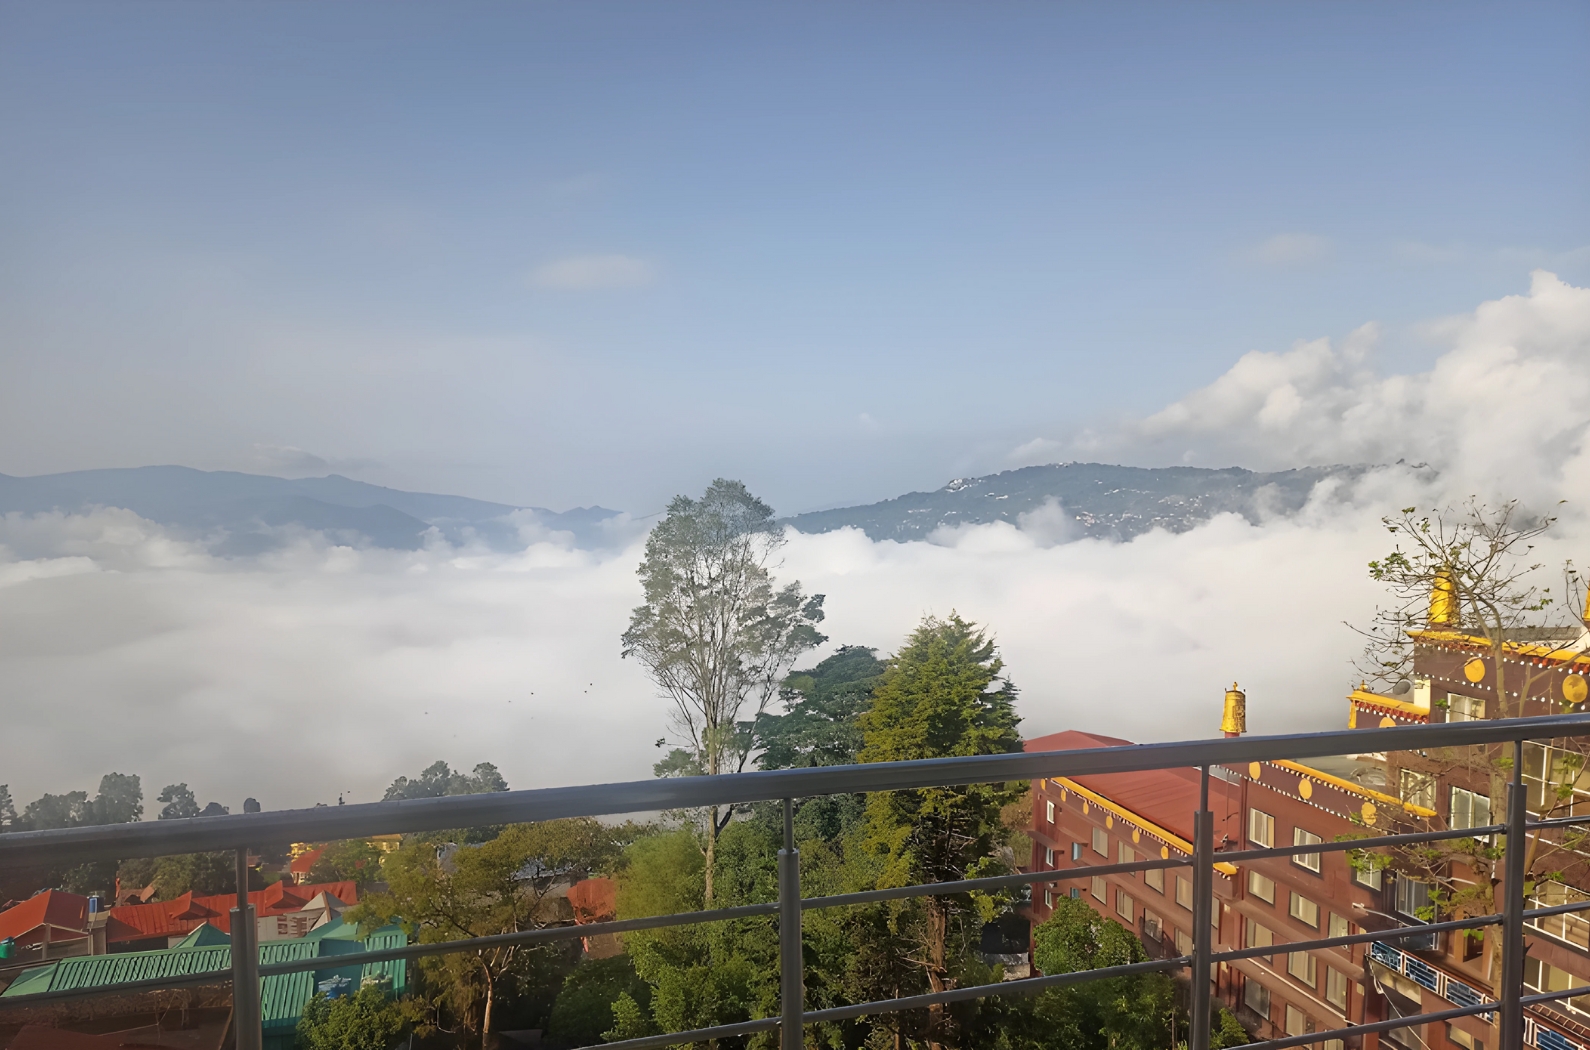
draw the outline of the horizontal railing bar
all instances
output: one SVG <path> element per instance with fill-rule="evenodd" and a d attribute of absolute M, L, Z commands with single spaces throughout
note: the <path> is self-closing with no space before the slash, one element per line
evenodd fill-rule
<path fill-rule="evenodd" d="M 584 1050 L 644 1050 L 648 1048 L 684 1044 L 704 1043 L 710 1040 L 735 1037 L 778 1028 L 780 1024 L 780 1017 L 768 1017 L 750 1021 L 661 1035 L 640 1037 L 595 1045 Z"/>
<path fill-rule="evenodd" d="M 1355 840 L 1340 840 L 1299 846 L 1271 847 L 1234 851 L 1218 851 L 1214 854 L 1215 860 L 1230 862 L 1277 858 L 1328 852 L 1338 852 L 1449 839 L 1475 838 L 1494 833 L 1506 831 L 1506 825 L 1488 825 L 1466 829 L 1406 833 Z"/>
<path fill-rule="evenodd" d="M 1242 948 L 1213 953 L 1211 961 L 1231 961 L 1250 958 L 1259 958 L 1294 952 L 1364 943 L 1411 939 L 1432 933 L 1500 924 L 1504 920 L 1500 913 L 1481 917 L 1408 927 L 1401 927 L 1385 931 L 1374 931 L 1315 940 L 1282 942 L 1274 945 Z"/>
<path fill-rule="evenodd" d="M 1551 818 L 1526 822 L 1527 829 L 1571 826 L 1590 823 L 1590 816 L 1572 816 L 1568 817 Z"/>
<path fill-rule="evenodd" d="M 914 897 L 943 895 L 981 890 L 1014 888 L 1029 884 L 1063 882 L 1081 878 L 1159 869 L 1190 866 L 1191 860 L 1162 859 L 1128 864 L 1104 865 L 1065 869 L 1052 869 L 1002 876 L 924 884 L 803 899 L 801 903 L 802 910 L 809 910 L 848 906 Z"/>
<path fill-rule="evenodd" d="M 128 858 L 244 848 L 274 841 L 321 841 L 582 816 L 597 816 L 830 795 L 1209 765 L 1236 765 L 1261 760 L 1489 744 L 1516 740 L 1581 735 L 1590 729 L 1590 714 L 1582 714 L 1138 745 L 751 772 L 707 777 L 660 778 L 635 782 L 390 801 L 316 808 L 0 834 L 0 869 L 107 857 Z"/>
<path fill-rule="evenodd" d="M 882 1000 L 805 1012 L 802 1018 L 809 1023 L 833 1022 L 873 1014 L 898 1012 L 941 1004 L 1006 994 L 1022 995 L 1062 986 L 1162 970 L 1177 969 L 1190 964 L 1191 958 L 1183 956 L 1171 959 L 1150 961 L 968 987 L 893 999 Z"/>
<path fill-rule="evenodd" d="M 1590 910 L 1590 899 L 1568 904 L 1525 910 L 1522 914 L 1524 919 L 1547 917 L 1552 915 L 1569 913 L 1577 911 Z"/>

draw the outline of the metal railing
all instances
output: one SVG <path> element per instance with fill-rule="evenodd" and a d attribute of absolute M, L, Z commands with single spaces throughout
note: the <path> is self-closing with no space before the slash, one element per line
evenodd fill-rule
<path fill-rule="evenodd" d="M 777 916 L 780 968 L 780 1014 L 737 1023 L 603 1044 L 606 1050 L 635 1050 L 727 1038 L 780 1029 L 782 1050 L 802 1048 L 804 1026 L 996 996 L 1027 994 L 1099 979 L 1188 968 L 1192 973 L 1190 1050 L 1209 1050 L 1214 964 L 1292 952 L 1425 937 L 1432 933 L 1501 925 L 1503 953 L 1499 1001 L 1249 1043 L 1240 1050 L 1273 1050 L 1500 1011 L 1500 1050 L 1523 1050 L 1525 1006 L 1590 994 L 1590 986 L 1523 996 L 1525 920 L 1590 909 L 1590 901 L 1526 911 L 1524 904 L 1524 844 L 1529 831 L 1590 822 L 1590 816 L 1528 822 L 1521 760 L 1523 741 L 1590 735 L 1590 714 L 1561 716 L 870 764 L 522 791 L 32 832 L 0 833 L 0 869 L 222 850 L 237 851 L 237 907 L 231 912 L 233 1013 L 238 1050 L 258 1050 L 261 1044 L 260 981 L 265 977 L 327 968 L 328 960 L 315 958 L 260 965 L 247 886 L 247 849 L 269 841 L 323 841 L 509 823 L 766 802 L 782 803 L 783 847 L 778 853 L 778 902 L 534 930 L 336 955 L 335 969 L 431 955 L 764 916 Z M 1201 769 L 1191 857 L 1057 869 L 802 899 L 793 827 L 793 800 L 806 797 L 1180 768 Z M 1190 955 L 813 1010 L 805 1009 L 800 918 L 806 910 L 1070 881 L 1106 875 L 1190 866 L 1194 870 L 1193 951 Z M 1284 847 L 1215 852 L 1209 797 L 1210 767 L 1270 760 L 1514 743 L 1514 759 L 1505 822 L 1478 828 L 1402 834 Z M 1459 839 L 1505 833 L 1505 908 L 1499 914 L 1371 932 L 1216 952 L 1211 918 L 1214 864 Z M 0 998 L 1 1008 L 128 992 L 224 983 L 225 971 Z"/>

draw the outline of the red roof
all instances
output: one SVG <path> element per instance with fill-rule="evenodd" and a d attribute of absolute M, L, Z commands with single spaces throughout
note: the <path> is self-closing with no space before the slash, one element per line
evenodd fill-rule
<path fill-rule="evenodd" d="M 325 846 L 314 850 L 309 850 L 292 859 L 289 869 L 294 875 L 306 875 L 324 852 Z"/>
<path fill-rule="evenodd" d="M 1072 781 L 1186 841 L 1193 838 L 1193 815 L 1198 807 L 1200 773 L 1192 766 L 1125 773 L 1097 774 L 1067 777 Z M 1234 843 L 1240 838 L 1242 809 L 1239 787 L 1212 775 L 1209 784 L 1209 804 L 1216 821 L 1214 829 L 1215 849 L 1221 848 L 1222 833 Z M 1024 749 L 1029 752 L 1090 749 L 1099 747 L 1132 746 L 1131 741 L 1076 731 L 1067 731 L 1026 741 Z M 1065 775 L 1063 768 L 1056 775 Z"/>
<path fill-rule="evenodd" d="M 190 893 L 170 901 L 110 908 L 106 928 L 107 944 L 159 937 L 183 936 L 205 922 L 223 932 L 230 933 L 230 911 L 236 904 L 236 894 L 227 894 L 197 897 Z M 255 906 L 257 916 L 279 915 L 300 910 L 322 891 L 348 905 L 357 904 L 357 885 L 352 880 L 313 885 L 294 885 L 282 881 L 249 894 L 249 902 Z"/>
<path fill-rule="evenodd" d="M 583 924 L 616 920 L 616 883 L 611 879 L 603 877 L 580 880 L 570 887 L 567 897 L 573 910 L 576 923 Z"/>
<path fill-rule="evenodd" d="M 0 914 L 0 939 L 13 938 L 20 943 L 31 944 L 42 940 L 42 928 L 47 925 L 60 930 L 82 933 L 87 927 L 87 897 L 56 890 L 46 890 Z"/>

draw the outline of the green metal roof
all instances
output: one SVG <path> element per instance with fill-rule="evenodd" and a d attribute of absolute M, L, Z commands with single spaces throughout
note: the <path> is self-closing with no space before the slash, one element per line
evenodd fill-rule
<path fill-rule="evenodd" d="M 322 969 L 265 977 L 261 984 L 263 1029 L 268 1033 L 292 1030 L 319 983 L 333 976 L 346 976 L 358 986 L 366 976 L 390 975 L 395 995 L 406 991 L 407 960 L 338 967 L 334 963 L 337 956 L 406 945 L 408 939 L 399 925 L 378 929 L 362 942 L 354 939 L 358 928 L 326 929 L 321 937 L 268 942 L 259 946 L 261 965 L 324 958 L 327 965 Z M 229 974 L 231 967 L 231 950 L 228 937 L 203 925 L 176 947 L 152 951 L 66 958 L 24 971 L 0 996 L 16 997 L 45 992 L 77 990 L 127 982 L 201 973 Z M 219 937 L 222 943 L 204 943 Z"/>
<path fill-rule="evenodd" d="M 170 949 L 186 949 L 230 945 L 231 941 L 229 936 L 208 923 L 203 923 L 192 931 Z"/>

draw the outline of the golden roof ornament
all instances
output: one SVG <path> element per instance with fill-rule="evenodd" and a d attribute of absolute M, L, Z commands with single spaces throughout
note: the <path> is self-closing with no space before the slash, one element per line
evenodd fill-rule
<path fill-rule="evenodd" d="M 1226 691 L 1221 727 L 1224 737 L 1238 737 L 1246 731 L 1245 710 L 1245 694 L 1234 681 L 1232 687 Z"/>

